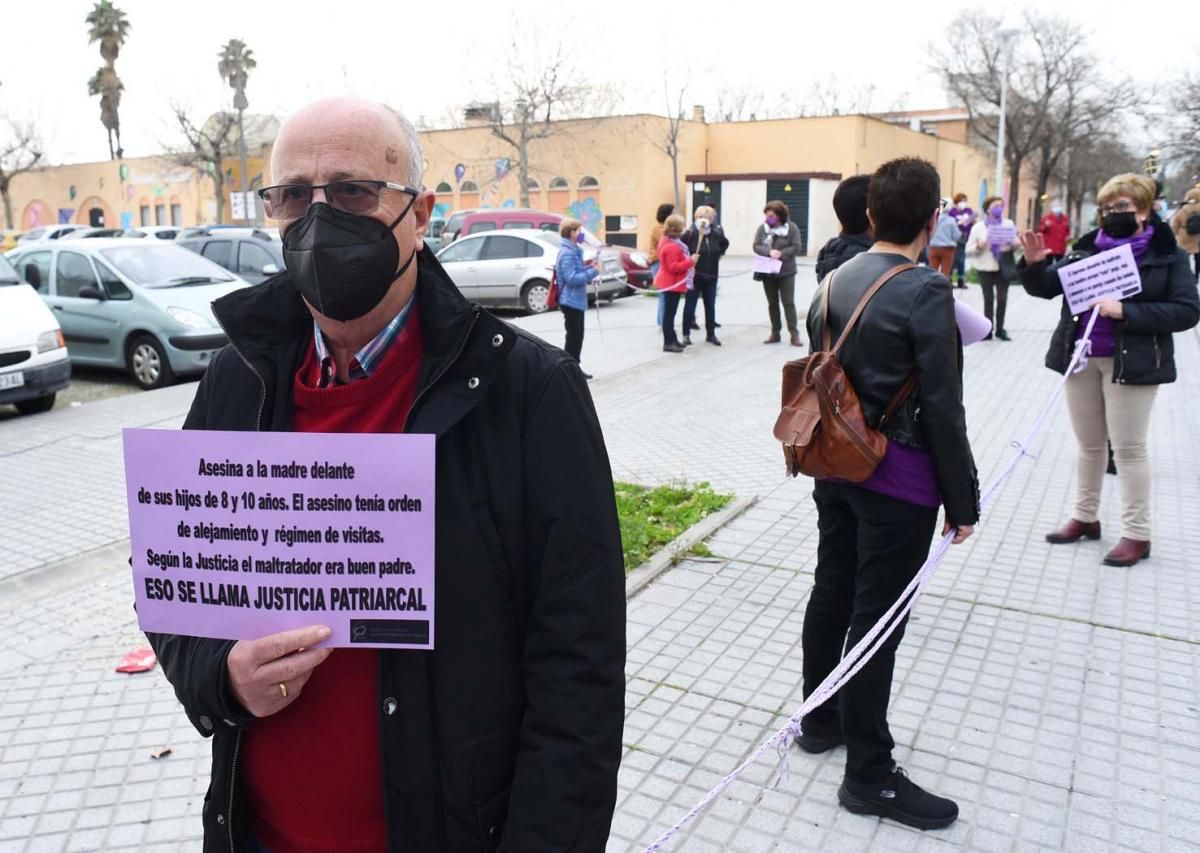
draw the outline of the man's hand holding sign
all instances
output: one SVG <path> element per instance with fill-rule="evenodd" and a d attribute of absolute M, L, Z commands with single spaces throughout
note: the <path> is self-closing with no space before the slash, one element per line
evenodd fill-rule
<path fill-rule="evenodd" d="M 329 639 L 333 632 L 327 626 L 312 626 L 280 632 L 255 640 L 239 640 L 230 651 L 227 662 L 231 686 L 237 699 L 245 709 L 256 717 L 265 717 L 278 712 L 297 700 L 315 668 L 329 657 L 332 648 L 312 648 Z"/>

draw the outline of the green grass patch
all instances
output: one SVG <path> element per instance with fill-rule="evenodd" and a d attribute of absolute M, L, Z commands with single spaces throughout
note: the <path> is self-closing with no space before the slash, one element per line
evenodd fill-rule
<path fill-rule="evenodd" d="M 692 484 L 673 483 L 652 488 L 617 481 L 615 487 L 626 571 L 636 568 L 704 517 L 725 507 L 733 500 L 733 496 L 714 492 L 707 482 Z M 702 543 L 698 543 L 688 553 L 697 556 L 711 556 L 711 551 Z"/>

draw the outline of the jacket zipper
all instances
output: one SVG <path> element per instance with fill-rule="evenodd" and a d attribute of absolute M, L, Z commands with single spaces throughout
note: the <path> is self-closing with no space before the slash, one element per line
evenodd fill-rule
<path fill-rule="evenodd" d="M 1119 367 L 1116 377 L 1114 381 L 1119 382 L 1123 382 L 1125 363 L 1124 354 L 1125 356 L 1125 338 L 1123 332 L 1118 335 L 1117 350 L 1117 356 L 1119 360 Z"/>
<path fill-rule="evenodd" d="M 1156 335 L 1154 339 L 1154 343 L 1156 362 L 1156 370 L 1161 369 L 1161 351 L 1157 335 Z"/>
<path fill-rule="evenodd" d="M 230 851 L 235 853 L 234 833 L 232 817 L 233 816 L 235 787 L 242 732 L 239 728 L 235 740 L 232 763 L 226 824 L 228 832 Z"/>
<path fill-rule="evenodd" d="M 408 422 L 412 414 L 417 408 L 418 403 L 422 400 L 425 395 L 459 359 L 464 351 L 470 336 L 479 318 L 479 312 L 477 308 L 473 314 L 470 324 L 460 342 L 458 349 L 452 358 L 448 360 L 433 378 L 418 393 L 411 404 L 402 427 L 402 432 L 406 432 Z"/>
<path fill-rule="evenodd" d="M 258 380 L 260 385 L 260 392 L 258 409 L 256 419 L 256 431 L 262 431 L 262 417 L 265 405 L 266 387 L 266 381 L 239 349 L 220 318 L 215 316 L 215 311 L 214 316 L 227 338 L 229 345 Z"/>
<path fill-rule="evenodd" d="M 229 848 L 232 853 L 236 850 L 234 837 L 233 816 L 238 764 L 242 734 L 240 727 L 236 732 L 231 769 L 226 824 L 229 842 Z M 227 337 L 230 346 L 259 382 L 260 388 L 259 403 L 255 423 L 255 431 L 262 431 L 262 417 L 265 406 L 266 388 L 265 379 L 240 350 L 219 317 L 216 317 L 218 324 Z"/>

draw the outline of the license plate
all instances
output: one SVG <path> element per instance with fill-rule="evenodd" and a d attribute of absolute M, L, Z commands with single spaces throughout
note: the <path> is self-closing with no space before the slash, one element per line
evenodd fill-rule
<path fill-rule="evenodd" d="M 6 390 L 16 388 L 23 387 L 25 383 L 23 372 L 18 371 L 12 373 L 0 374 L 0 390 Z"/>

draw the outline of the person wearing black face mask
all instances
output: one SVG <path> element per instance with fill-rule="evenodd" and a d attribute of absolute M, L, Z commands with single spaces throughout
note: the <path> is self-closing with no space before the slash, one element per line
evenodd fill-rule
<path fill-rule="evenodd" d="M 612 477 L 598 420 L 577 360 L 468 303 L 422 240 L 434 197 L 422 189 L 420 139 L 406 119 L 382 105 L 342 97 L 306 106 L 282 124 L 270 163 L 276 184 L 259 191 L 267 214 L 279 221 L 287 272 L 219 299 L 212 308 L 230 343 L 212 359 L 184 425 L 188 429 L 323 433 L 334 446 L 342 433 L 420 433 L 436 435 L 435 565 L 437 638 L 431 651 L 320 647 L 326 629 L 320 624 L 239 642 L 155 633 L 148 638 L 196 730 L 213 740 L 211 785 L 203 815 L 205 850 L 603 850 L 615 805 L 624 715 L 624 570 Z"/>
<path fill-rule="evenodd" d="M 1090 356 L 1084 369 L 1067 378 L 1066 399 L 1078 446 L 1076 503 L 1069 521 L 1045 537 L 1051 544 L 1069 544 L 1102 537 L 1098 513 L 1107 458 L 1107 442 L 1111 440 L 1120 484 L 1123 528 L 1120 541 L 1103 557 L 1106 565 L 1129 567 L 1151 556 L 1150 467 L 1146 439 L 1157 386 L 1177 379 L 1172 336 L 1200 323 L 1200 299 L 1184 253 L 1170 230 L 1150 211 L 1155 195 L 1155 183 L 1144 175 L 1124 174 L 1110 179 L 1097 193 L 1102 227 L 1082 237 L 1063 261 L 1049 265 L 1043 236 L 1028 230 L 1021 238 L 1025 253 L 1021 276 L 1026 292 L 1048 300 L 1064 294 L 1058 270 L 1090 255 L 1128 244 L 1139 267 L 1142 291 L 1123 300 L 1107 300 L 1077 316 L 1072 313 L 1064 297 L 1058 326 L 1053 335 L 1045 365 L 1064 374 L 1093 311 L 1098 314 L 1090 339 Z"/>

